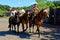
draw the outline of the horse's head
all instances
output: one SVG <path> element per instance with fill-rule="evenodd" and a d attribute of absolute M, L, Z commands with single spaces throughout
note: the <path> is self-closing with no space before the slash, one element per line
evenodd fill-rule
<path fill-rule="evenodd" d="M 19 13 L 15 13 L 15 17 L 14 17 L 17 23 L 18 21 L 19 23 Z"/>
<path fill-rule="evenodd" d="M 18 13 L 15 13 L 15 18 L 19 17 L 18 16 Z"/>
<path fill-rule="evenodd" d="M 43 18 L 49 17 L 48 10 L 44 9 L 43 9 L 39 12 L 39 16 Z"/>

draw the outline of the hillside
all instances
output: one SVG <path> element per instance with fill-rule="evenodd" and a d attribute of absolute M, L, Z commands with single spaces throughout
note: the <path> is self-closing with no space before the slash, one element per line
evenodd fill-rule
<path fill-rule="evenodd" d="M 60 8 L 60 1 L 52 1 L 40 0 L 36 0 L 36 1 L 38 4 L 37 5 L 40 10 L 43 8 L 48 8 L 49 7 L 56 8 Z"/>
<path fill-rule="evenodd" d="M 0 3 L 0 15 L 2 15 L 2 14 L 7 12 L 7 10 L 8 12 L 10 8 L 14 8 L 7 5 L 1 5 Z M 23 9 L 27 9 L 29 7 L 24 6 L 24 7 L 13 7 L 16 8 L 19 10 L 21 10 L 23 8 Z"/>
<path fill-rule="evenodd" d="M 9 10 L 10 6 L 6 5 L 1 5 L 0 3 L 0 15 L 1 15 L 7 11 Z"/>

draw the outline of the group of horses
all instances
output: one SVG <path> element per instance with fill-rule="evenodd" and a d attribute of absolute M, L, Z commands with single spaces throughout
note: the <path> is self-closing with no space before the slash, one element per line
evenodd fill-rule
<path fill-rule="evenodd" d="M 24 33 L 29 27 L 29 33 L 30 31 L 31 33 L 31 28 L 33 28 L 32 32 L 34 32 L 34 26 L 36 26 L 37 30 L 35 30 L 39 33 L 37 34 L 40 35 L 39 27 L 42 25 L 43 21 L 43 18 L 44 20 L 47 16 L 48 18 L 48 12 L 44 10 L 46 10 L 47 9 L 43 9 L 35 16 L 34 17 L 32 12 L 31 14 L 28 9 L 22 16 L 20 16 L 21 14 L 22 13 L 18 14 L 16 13 L 14 17 L 10 17 L 9 20 L 9 26 L 8 26 L 10 30 L 15 30 L 15 31 L 19 32 L 19 27 L 21 23 L 22 25 L 22 29 Z M 24 25 L 26 24 L 26 29 Z M 17 24 L 17 28 L 16 26 Z M 29 23 L 29 26 L 28 25 Z M 17 29 L 18 30 L 16 30 L 16 29 Z"/>

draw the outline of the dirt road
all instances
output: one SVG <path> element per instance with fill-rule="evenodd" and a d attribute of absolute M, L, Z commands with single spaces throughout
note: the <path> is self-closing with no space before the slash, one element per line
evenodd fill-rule
<path fill-rule="evenodd" d="M 24 33 L 22 32 L 21 25 L 20 26 L 20 32 L 18 33 L 12 32 L 14 31 L 9 31 L 8 28 L 8 18 L 0 18 L 0 40 L 60 40 L 60 29 L 56 28 L 51 28 L 54 27 L 58 27 L 53 25 L 47 24 L 43 24 L 41 28 L 40 26 L 40 38 L 38 38 L 38 35 L 34 33 L 33 35 L 33 33 L 29 33 L 28 31 Z M 36 30 L 36 27 L 35 28 Z M 35 30 L 34 29 L 34 31 L 35 31 Z"/>

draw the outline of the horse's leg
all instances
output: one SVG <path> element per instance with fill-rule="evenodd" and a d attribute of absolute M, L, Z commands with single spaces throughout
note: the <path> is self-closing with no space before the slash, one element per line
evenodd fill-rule
<path fill-rule="evenodd" d="M 33 23 L 33 28 L 32 32 L 34 33 L 34 25 Z"/>
<path fill-rule="evenodd" d="M 32 26 L 31 22 L 29 22 L 29 32 L 31 32 L 31 26 Z"/>
<path fill-rule="evenodd" d="M 8 27 L 10 31 L 11 29 L 12 21 L 12 17 L 10 17 L 8 21 L 9 23 Z"/>
<path fill-rule="evenodd" d="M 17 27 L 17 32 L 19 32 L 19 25 L 21 24 L 18 24 Z"/>
<path fill-rule="evenodd" d="M 28 23 L 26 23 L 26 31 L 28 28 Z"/>
<path fill-rule="evenodd" d="M 39 38 L 40 36 L 39 25 L 37 26 L 38 36 Z"/>
<path fill-rule="evenodd" d="M 28 28 L 28 23 L 26 23 L 26 29 L 24 30 L 25 32 Z"/>
<path fill-rule="evenodd" d="M 16 31 L 16 26 L 14 24 L 14 31 Z"/>
<path fill-rule="evenodd" d="M 22 28 L 24 33 L 24 24 L 22 22 Z"/>
<path fill-rule="evenodd" d="M 11 24 L 8 25 L 9 30 L 11 30 Z"/>
<path fill-rule="evenodd" d="M 11 30 L 13 30 L 13 25 L 11 25 Z"/>
<path fill-rule="evenodd" d="M 34 34 L 34 31 L 35 19 L 33 15 L 32 22 L 33 29 L 32 31 Z"/>

